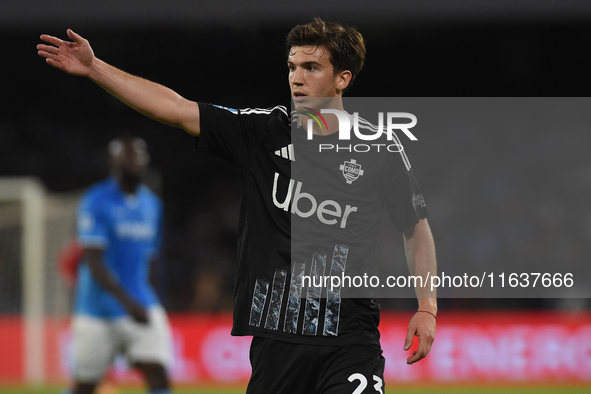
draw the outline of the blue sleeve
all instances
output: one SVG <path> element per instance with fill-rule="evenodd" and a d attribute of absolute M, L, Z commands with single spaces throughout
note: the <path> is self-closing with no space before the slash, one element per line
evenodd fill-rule
<path fill-rule="evenodd" d="M 77 223 L 78 239 L 80 243 L 83 247 L 94 246 L 107 247 L 109 242 L 108 233 L 108 225 L 102 209 L 103 202 L 93 194 L 86 194 L 83 198 L 80 204 Z"/>

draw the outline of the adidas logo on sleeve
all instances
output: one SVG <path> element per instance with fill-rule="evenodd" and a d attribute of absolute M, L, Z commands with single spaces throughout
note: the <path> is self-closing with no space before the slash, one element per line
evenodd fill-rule
<path fill-rule="evenodd" d="M 293 144 L 289 144 L 289 145 L 275 151 L 275 155 L 276 155 L 283 158 L 288 159 L 295 162 L 295 158 Z"/>

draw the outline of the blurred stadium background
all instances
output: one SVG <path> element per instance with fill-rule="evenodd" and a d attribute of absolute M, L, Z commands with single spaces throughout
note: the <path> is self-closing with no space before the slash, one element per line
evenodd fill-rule
<path fill-rule="evenodd" d="M 229 337 L 238 204 L 238 173 L 235 167 L 211 158 L 195 156 L 191 136 L 147 119 L 124 106 L 87 80 L 69 77 L 45 65 L 34 49 L 42 32 L 63 37 L 68 27 L 90 40 L 96 55 L 127 71 L 163 83 L 189 98 L 235 107 L 263 107 L 288 103 L 284 39 L 291 26 L 319 16 L 355 26 L 364 34 L 369 49 L 366 66 L 348 95 L 374 97 L 588 96 L 591 89 L 589 47 L 591 40 L 591 4 L 583 1 L 423 1 L 257 2 L 243 3 L 236 0 L 192 2 L 188 0 L 105 2 L 63 0 L 58 3 L 40 1 L 2 2 L 1 11 L 3 96 L 0 111 L 0 384 L 0 393 L 24 393 L 27 385 L 55 392 L 67 381 L 69 335 L 68 324 L 72 290 L 59 274 L 56 257 L 74 236 L 76 204 L 83 189 L 108 174 L 104 147 L 114 136 L 130 130 L 146 138 L 153 158 L 148 183 L 162 196 L 165 205 L 166 239 L 158 290 L 173 322 L 175 341 L 174 381 L 191 392 L 218 392 L 228 385 L 240 393 L 248 376 L 248 339 Z M 591 246 L 591 165 L 589 128 L 540 133 L 533 129 L 510 135 L 500 127 L 497 134 L 464 129 L 442 135 L 433 130 L 407 149 L 430 208 L 440 265 L 478 266 L 491 272 L 499 261 L 506 266 L 525 262 L 533 267 L 557 267 L 564 263 L 588 264 Z M 436 344 L 430 357 L 414 367 L 405 366 L 402 346 L 407 322 L 416 301 L 384 299 L 383 344 L 387 359 L 387 392 L 425 384 L 424 392 L 497 390 L 515 392 L 583 392 L 591 388 L 591 317 L 588 299 L 559 299 L 441 299 Z M 138 385 L 137 376 L 126 372 L 122 359 L 108 376 L 113 384 Z"/>

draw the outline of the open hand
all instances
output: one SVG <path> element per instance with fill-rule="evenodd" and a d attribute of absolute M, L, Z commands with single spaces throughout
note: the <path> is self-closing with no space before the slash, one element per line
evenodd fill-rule
<path fill-rule="evenodd" d="M 93 51 L 88 41 L 68 28 L 67 33 L 72 42 L 65 41 L 53 36 L 44 34 L 40 36 L 41 40 L 51 45 L 39 44 L 37 46 L 39 56 L 45 58 L 48 64 L 67 73 L 78 76 L 89 76 L 95 57 Z"/>

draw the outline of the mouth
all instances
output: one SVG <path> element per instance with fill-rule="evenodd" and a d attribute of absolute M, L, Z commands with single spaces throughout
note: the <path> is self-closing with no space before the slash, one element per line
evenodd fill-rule
<path fill-rule="evenodd" d="M 304 100 L 307 96 L 305 93 L 299 92 L 298 93 L 297 91 L 293 93 L 293 97 L 294 101 L 300 101 Z"/>

